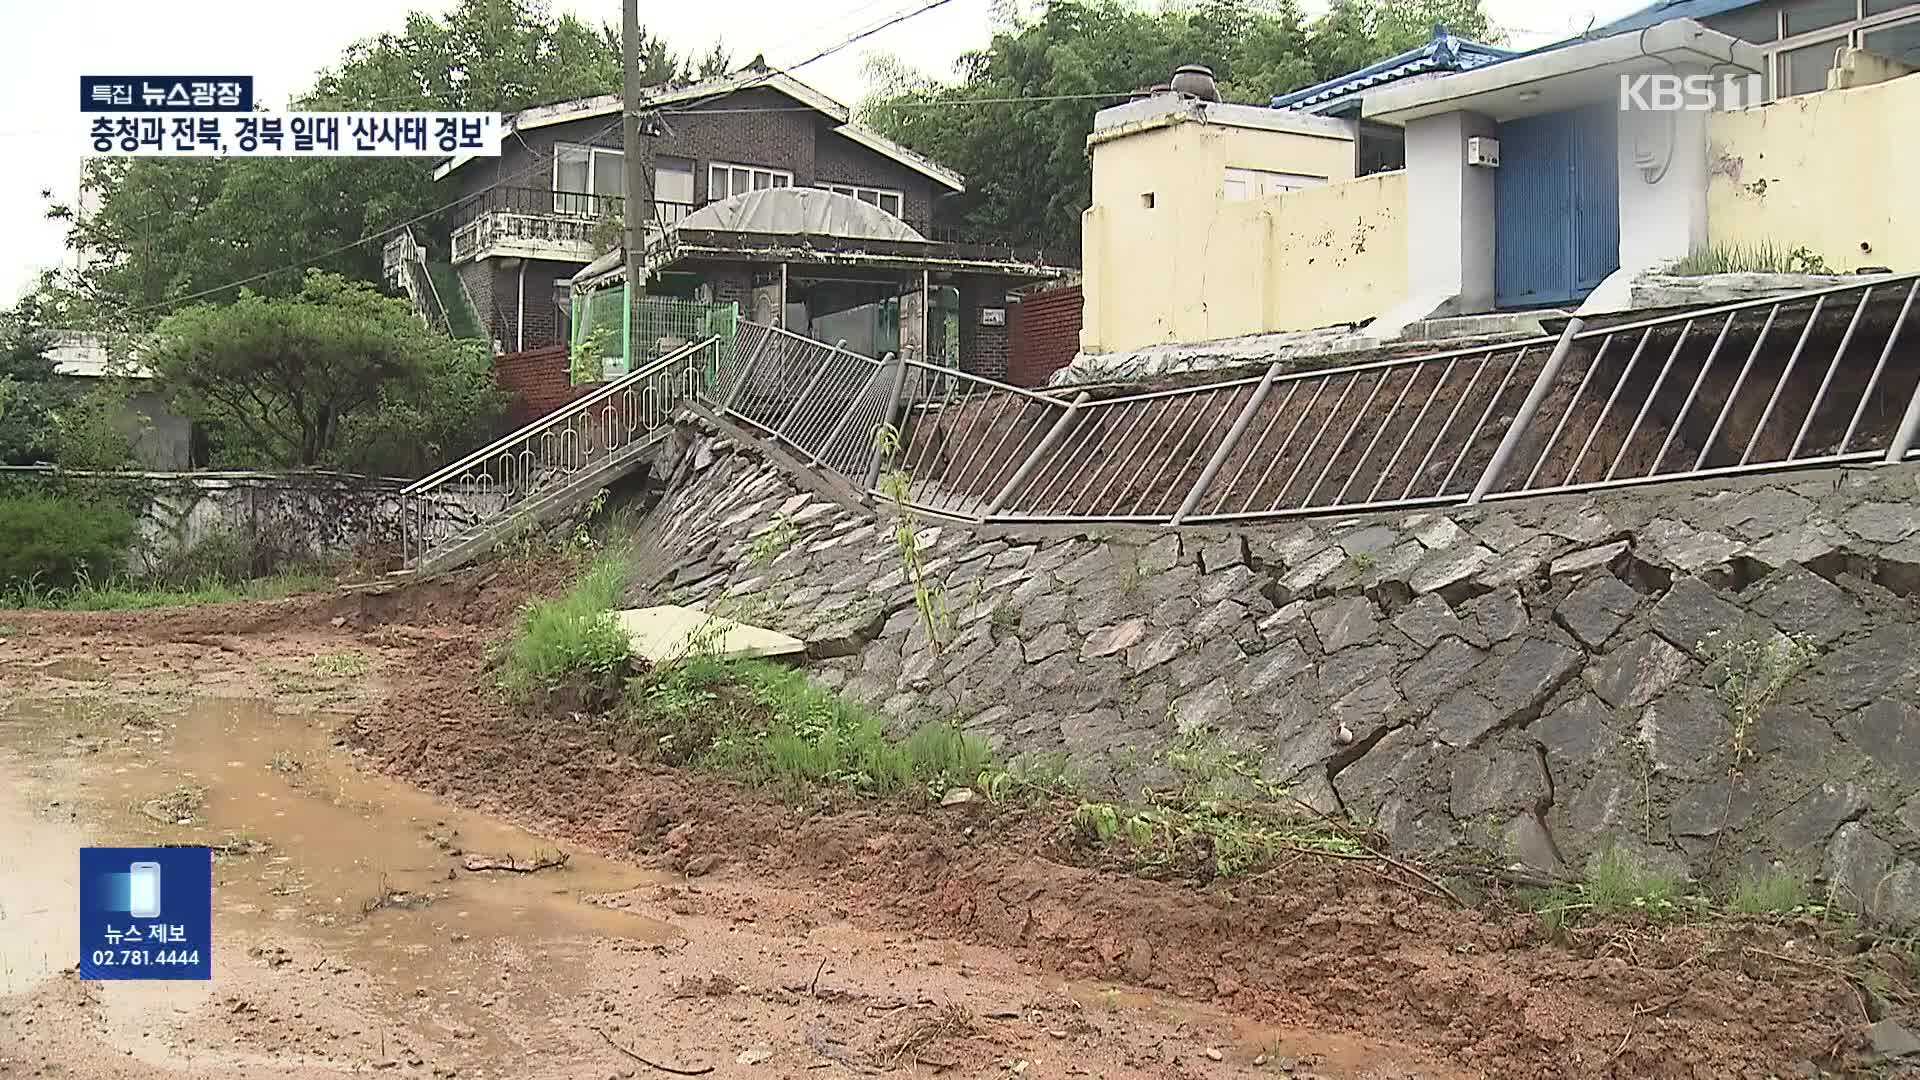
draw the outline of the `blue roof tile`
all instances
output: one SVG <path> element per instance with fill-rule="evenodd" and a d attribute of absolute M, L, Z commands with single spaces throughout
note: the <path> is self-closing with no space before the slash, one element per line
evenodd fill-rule
<path fill-rule="evenodd" d="M 1522 53 L 1456 37 L 1440 26 L 1431 40 L 1416 48 L 1328 81 L 1272 98 L 1270 106 L 1319 113 L 1338 111 L 1360 92 L 1414 75 L 1432 72 L 1458 72 L 1494 64 Z M 1698 3 L 1706 0 L 1683 0 Z"/>

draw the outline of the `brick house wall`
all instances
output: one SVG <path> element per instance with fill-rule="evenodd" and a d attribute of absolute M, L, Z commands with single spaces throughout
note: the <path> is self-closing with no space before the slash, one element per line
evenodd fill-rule
<path fill-rule="evenodd" d="M 471 298 L 479 324 L 491 342 L 503 342 L 500 328 L 494 322 L 494 283 L 496 275 L 494 260 L 479 260 L 460 264 L 456 271 Z"/>
<path fill-rule="evenodd" d="M 598 389 L 599 383 L 573 387 L 570 382 L 568 349 L 562 345 L 502 354 L 494 359 L 495 384 L 509 397 L 509 421 L 516 427 L 526 424 Z"/>
<path fill-rule="evenodd" d="M 1083 310 L 1081 286 L 1074 285 L 1029 294 L 1018 304 L 1010 307 L 1008 319 L 1009 340 L 1008 381 L 1023 387 L 1043 387 L 1052 373 L 1066 366 L 1078 352 Z"/>
<path fill-rule="evenodd" d="M 1005 307 L 1005 284 L 998 280 L 961 277 L 958 281 L 960 365 L 963 371 L 995 379 L 1005 379 L 1008 373 L 1009 351 L 1007 326 L 981 326 L 981 308 Z"/>
<path fill-rule="evenodd" d="M 521 265 L 501 266 L 503 260 L 489 259 L 480 263 L 494 266 L 491 285 L 492 310 L 481 312 L 483 323 L 491 324 L 504 352 L 521 351 L 567 343 L 568 318 L 555 303 L 557 281 L 570 279 L 585 264 L 547 260 L 525 260 L 524 306 L 521 301 Z M 524 337 L 518 333 L 522 310 L 525 320 Z"/>

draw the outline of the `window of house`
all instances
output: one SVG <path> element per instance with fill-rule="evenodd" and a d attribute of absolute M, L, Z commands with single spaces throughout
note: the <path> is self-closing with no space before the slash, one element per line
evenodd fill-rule
<path fill-rule="evenodd" d="M 663 225 L 676 224 L 692 210 L 695 197 L 694 180 L 694 162 L 690 159 L 661 156 L 655 158 L 654 191 L 656 220 Z"/>
<path fill-rule="evenodd" d="M 902 216 L 903 194 L 895 190 L 870 188 L 832 183 L 818 185 L 826 190 L 846 195 L 875 206 L 897 217 Z"/>
<path fill-rule="evenodd" d="M 618 211 L 619 199 L 624 195 L 624 156 L 621 150 L 562 143 L 555 146 L 554 157 L 553 186 L 556 213 L 598 216 Z"/>
<path fill-rule="evenodd" d="M 1857 0 L 1800 0 L 1784 7 L 1784 36 L 1789 37 L 1850 22 L 1858 17 L 1856 5 Z"/>
<path fill-rule="evenodd" d="M 715 201 L 751 191 L 792 186 L 793 177 L 790 172 L 754 166 L 715 162 L 709 166 L 708 198 Z"/>
<path fill-rule="evenodd" d="M 1773 96 L 1784 97 L 1822 91 L 1838 50 L 1852 45 L 1914 63 L 1913 23 L 1920 20 L 1920 0 L 1798 0 L 1790 4 L 1757 6 L 1710 20 L 1715 28 L 1767 48 Z"/>
<path fill-rule="evenodd" d="M 1227 201 L 1242 201 L 1326 183 L 1326 177 L 1243 168 L 1226 167 L 1223 184 L 1224 195 Z"/>
<path fill-rule="evenodd" d="M 1847 37 L 1838 37 L 1784 51 L 1780 54 L 1782 71 L 1775 86 L 1786 88 L 1783 96 L 1791 96 L 1826 90 L 1828 71 L 1834 67 L 1838 51 L 1847 45 Z"/>
<path fill-rule="evenodd" d="M 1862 46 L 1872 52 L 1920 67 L 1920 19 L 1862 33 L 1861 38 Z"/>
<path fill-rule="evenodd" d="M 1754 44 L 1767 44 L 1779 39 L 1779 9 L 1770 5 L 1760 5 L 1741 9 L 1716 17 L 1712 21 L 1712 28 L 1733 37 Z"/>

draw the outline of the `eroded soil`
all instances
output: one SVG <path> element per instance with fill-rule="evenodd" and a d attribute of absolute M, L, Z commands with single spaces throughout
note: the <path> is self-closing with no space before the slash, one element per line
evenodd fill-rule
<path fill-rule="evenodd" d="M 944 1076 L 1713 1077 L 1814 1075 L 1859 1061 L 1864 1003 L 1815 945 L 1787 929 L 1719 927 L 1589 933 L 1548 945 L 1533 917 L 1461 911 L 1362 865 L 1306 859 L 1260 881 L 1198 886 L 1103 870 L 1043 815 L 878 806 L 806 811 L 720 780 L 638 764 L 617 725 L 554 709 L 529 717 L 499 701 L 487 655 L 527 593 L 557 587 L 567 567 L 481 569 L 396 594 L 310 597 L 270 604 L 115 615 L 0 614 L 0 835 L 0 938 L 0 1076 L 655 1076 L 788 1077 L 852 1073 Z M 74 847 L 86 843 L 217 843 L 214 981 L 202 984 L 76 982 Z"/>

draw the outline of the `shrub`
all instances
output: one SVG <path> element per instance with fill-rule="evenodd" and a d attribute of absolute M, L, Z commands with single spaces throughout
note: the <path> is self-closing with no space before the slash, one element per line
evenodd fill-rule
<path fill-rule="evenodd" d="M 0 589 L 67 588 L 85 580 L 110 576 L 119 569 L 135 536 L 135 518 L 125 510 L 107 504 L 90 504 L 38 495 L 0 498 Z"/>
<path fill-rule="evenodd" d="M 237 530 L 221 529 L 209 533 L 190 546 L 170 551 L 153 560 L 143 579 L 146 585 L 169 589 L 244 581 L 267 569 L 256 544 L 250 536 Z"/>

